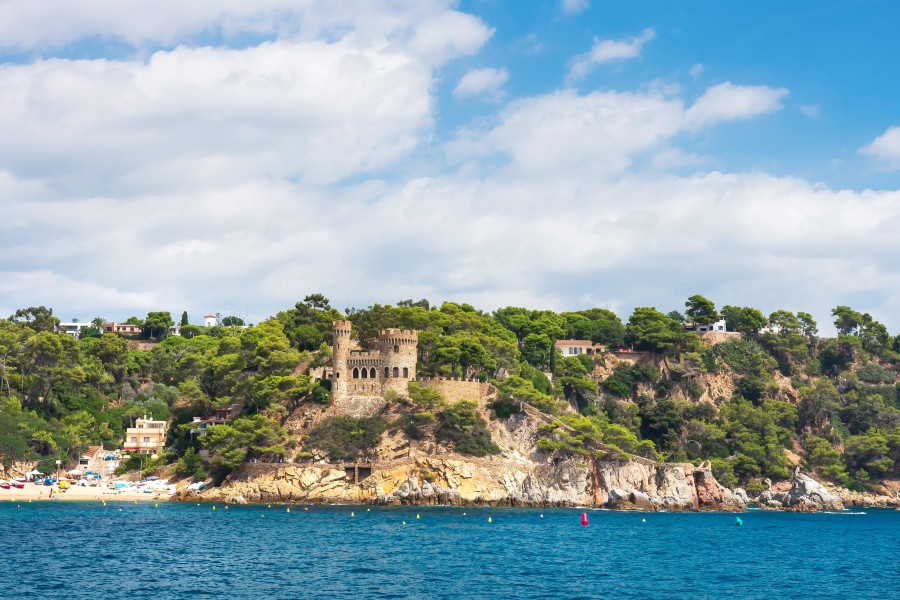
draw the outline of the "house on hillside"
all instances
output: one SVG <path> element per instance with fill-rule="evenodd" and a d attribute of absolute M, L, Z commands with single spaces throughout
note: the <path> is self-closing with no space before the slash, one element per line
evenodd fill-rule
<path fill-rule="evenodd" d="M 125 323 L 110 322 L 104 323 L 103 327 L 104 333 L 110 333 L 124 335 L 140 335 L 143 329 L 142 325 Z"/>
<path fill-rule="evenodd" d="M 84 323 L 79 321 L 79 319 L 72 319 L 72 322 L 60 322 L 56 328 L 57 332 L 69 334 L 76 339 L 80 339 L 81 330 L 91 326 L 90 323 Z"/>
<path fill-rule="evenodd" d="M 709 323 L 696 323 L 692 325 L 685 325 L 686 329 L 700 333 L 704 332 L 717 331 L 723 332 L 727 331 L 725 318 L 720 316 L 717 321 Z"/>
<path fill-rule="evenodd" d="M 161 452 L 165 447 L 166 436 L 167 432 L 167 421 L 155 421 L 145 415 L 142 419 L 137 419 L 134 427 L 127 428 L 123 449 L 128 452 L 136 452 L 142 454 L 152 454 Z"/>
<path fill-rule="evenodd" d="M 555 344 L 556 349 L 564 356 L 575 356 L 583 354 L 592 355 L 607 351 L 605 345 L 599 343 L 595 343 L 589 340 L 557 340 Z"/>

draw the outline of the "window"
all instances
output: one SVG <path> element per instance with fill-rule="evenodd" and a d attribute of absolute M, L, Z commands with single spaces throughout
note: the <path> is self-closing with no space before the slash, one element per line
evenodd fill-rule
<path fill-rule="evenodd" d="M 359 372 L 358 368 L 354 368 L 352 373 L 352 377 L 355 378 L 359 378 Z"/>
<path fill-rule="evenodd" d="M 389 369 L 390 368 L 386 367 L 384 369 L 384 378 L 389 378 Z"/>
<path fill-rule="evenodd" d="M 406 367 L 404 367 L 403 370 L 403 377 L 405 378 L 409 378 L 409 369 Z"/>
<path fill-rule="evenodd" d="M 397 367 L 393 367 L 393 377 L 395 378 L 399 377 L 399 368 Z"/>
<path fill-rule="evenodd" d="M 361 374 L 362 378 L 368 378 L 368 371 L 365 367 L 361 370 Z"/>
<path fill-rule="evenodd" d="M 137 437 L 131 437 L 131 440 L 129 441 L 136 443 L 137 441 Z"/>
<path fill-rule="evenodd" d="M 149 443 L 150 441 L 150 437 L 145 436 L 143 439 L 144 444 L 145 443 Z"/>
<path fill-rule="evenodd" d="M 370 378 L 374 379 L 375 377 L 376 379 L 376 370 L 373 366 L 370 370 Z"/>
<path fill-rule="evenodd" d="M 393 348 L 393 352 L 395 353 L 399 353 L 399 345 L 394 345 Z"/>

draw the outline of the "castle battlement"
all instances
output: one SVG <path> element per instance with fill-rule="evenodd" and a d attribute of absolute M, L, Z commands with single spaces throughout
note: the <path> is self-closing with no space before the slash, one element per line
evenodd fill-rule
<path fill-rule="evenodd" d="M 333 343 L 332 396 L 336 403 L 348 400 L 353 396 L 383 396 L 389 389 L 405 395 L 408 382 L 416 378 L 418 331 L 408 330 L 389 328 L 381 331 L 377 340 L 377 349 L 364 351 L 350 350 L 351 344 L 352 323 L 348 321 L 333 321 Z"/>

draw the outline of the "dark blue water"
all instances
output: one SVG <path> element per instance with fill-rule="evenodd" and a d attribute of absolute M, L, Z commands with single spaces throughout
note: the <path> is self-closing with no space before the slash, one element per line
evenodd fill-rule
<path fill-rule="evenodd" d="M 7 597 L 130 598 L 758 598 L 786 596 L 816 598 L 900 598 L 900 511 L 881 510 L 805 515 L 752 511 L 741 515 L 744 525 L 737 528 L 734 515 L 717 513 L 681 514 L 589 511 L 590 526 L 579 526 L 581 510 L 543 510 L 529 509 L 387 508 L 345 507 L 292 507 L 256 505 L 212 510 L 211 505 L 98 503 L 93 502 L 0 503 L 0 578 Z"/>

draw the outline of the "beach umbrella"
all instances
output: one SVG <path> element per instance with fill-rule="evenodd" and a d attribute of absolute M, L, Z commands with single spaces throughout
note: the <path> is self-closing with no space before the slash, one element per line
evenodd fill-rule
<path fill-rule="evenodd" d="M 68 470 L 67 475 L 80 475 L 81 473 L 82 472 L 78 469 L 73 469 L 69 471 Z"/>
<path fill-rule="evenodd" d="M 43 475 L 43 473 L 35 469 L 34 470 L 27 472 L 26 475 Z"/>

